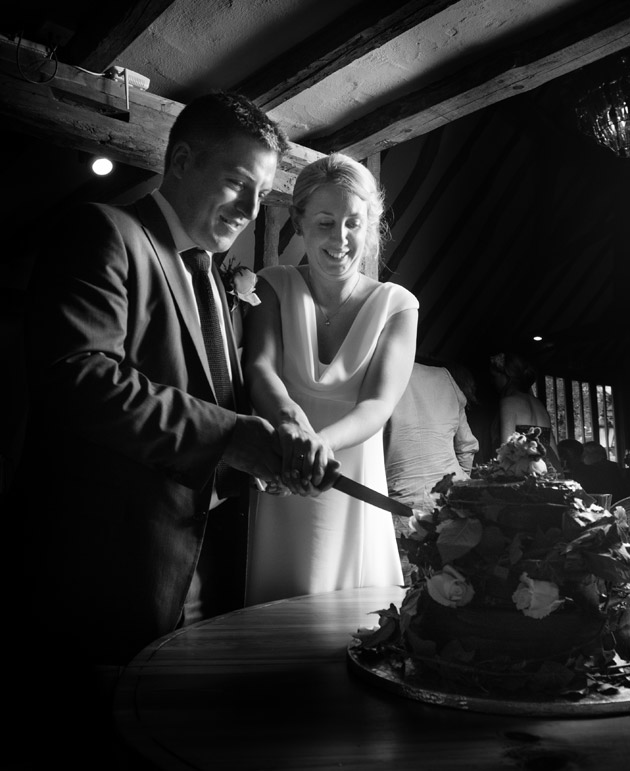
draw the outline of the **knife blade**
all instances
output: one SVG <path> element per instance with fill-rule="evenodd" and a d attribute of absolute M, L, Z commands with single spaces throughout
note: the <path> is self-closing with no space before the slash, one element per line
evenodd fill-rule
<path fill-rule="evenodd" d="M 398 515 L 408 517 L 413 516 L 413 509 L 406 505 L 358 482 L 339 473 L 332 486 L 344 493 L 358 499 Z"/>

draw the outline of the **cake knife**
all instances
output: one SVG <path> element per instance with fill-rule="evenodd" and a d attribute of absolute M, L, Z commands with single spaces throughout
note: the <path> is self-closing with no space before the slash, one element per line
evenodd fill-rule
<path fill-rule="evenodd" d="M 413 516 L 413 509 L 406 505 L 358 482 L 339 473 L 332 486 L 337 489 L 346 494 L 380 508 L 401 516 L 408 517 Z"/>

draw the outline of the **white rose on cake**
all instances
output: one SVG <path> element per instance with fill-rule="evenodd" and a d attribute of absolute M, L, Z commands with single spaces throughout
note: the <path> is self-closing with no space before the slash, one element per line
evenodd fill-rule
<path fill-rule="evenodd" d="M 544 618 L 562 605 L 564 601 L 559 599 L 559 590 L 557 585 L 551 582 L 532 579 L 524 572 L 520 577 L 519 586 L 513 594 L 512 598 L 518 610 L 528 617 L 539 619 Z"/>
<path fill-rule="evenodd" d="M 432 599 L 442 605 L 449 607 L 461 607 L 467 605 L 472 599 L 474 595 L 474 589 L 460 572 L 450 565 L 446 565 L 441 572 L 434 574 L 427 579 L 426 584 L 427 591 Z"/>

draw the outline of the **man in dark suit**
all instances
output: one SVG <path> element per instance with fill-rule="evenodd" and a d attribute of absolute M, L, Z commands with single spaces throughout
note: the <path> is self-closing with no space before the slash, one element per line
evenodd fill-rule
<path fill-rule="evenodd" d="M 94 664 L 97 671 L 124 665 L 148 643 L 184 625 L 243 605 L 248 474 L 267 481 L 278 481 L 281 465 L 277 436 L 269 423 L 248 413 L 225 293 L 215 266 L 210 270 L 212 295 L 220 300 L 223 349 L 227 352 L 235 407 L 219 407 L 185 252 L 193 246 L 210 254 L 226 252 L 255 215 L 273 183 L 277 162 L 288 145 L 283 132 L 253 104 L 240 96 L 216 92 L 191 102 L 178 116 L 169 136 L 162 187 L 129 206 L 83 204 L 42 233 L 42 252 L 34 271 L 26 327 L 30 393 L 29 427 L 15 495 L 25 526 L 27 582 L 31 602 L 23 602 L 28 620 L 44 635 L 49 663 L 51 641 L 60 641 L 53 667 L 73 668 L 79 681 Z M 215 473 L 221 461 L 242 476 L 231 492 L 219 486 Z"/>

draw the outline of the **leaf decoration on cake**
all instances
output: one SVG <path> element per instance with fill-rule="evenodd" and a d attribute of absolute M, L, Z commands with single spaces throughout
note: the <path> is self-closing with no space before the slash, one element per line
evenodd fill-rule
<path fill-rule="evenodd" d="M 422 588 L 417 588 L 417 589 L 409 591 L 405 596 L 401 604 L 401 633 L 405 633 L 413 620 L 419 611 L 419 600 L 423 592 Z"/>
<path fill-rule="evenodd" d="M 436 653 L 436 645 L 434 641 L 428 640 L 422 638 L 411 630 L 407 631 L 406 638 L 413 654 L 419 657 L 433 657 Z"/>
<path fill-rule="evenodd" d="M 483 529 L 481 522 L 474 518 L 465 518 L 467 519 L 449 520 L 441 523 L 438 528 L 439 535 L 437 541 L 437 548 L 444 564 L 450 563 L 471 551 L 481 540 Z"/>
<path fill-rule="evenodd" d="M 354 633 L 355 639 L 359 640 L 363 647 L 370 648 L 376 648 L 388 641 L 399 633 L 400 625 L 400 616 L 398 610 L 392 602 L 387 610 L 374 611 L 373 613 L 379 615 L 379 626 L 374 629 L 361 628 Z"/>
<path fill-rule="evenodd" d="M 481 555 L 488 559 L 499 556 L 504 552 L 507 541 L 506 536 L 502 533 L 501 529 L 495 526 L 488 526 L 483 529 L 480 541 L 477 547 Z"/>
<path fill-rule="evenodd" d="M 521 540 L 521 535 L 517 534 L 513 539 L 509 545 L 508 552 L 509 563 L 512 565 L 516 565 L 522 559 L 523 555 Z"/>
<path fill-rule="evenodd" d="M 574 677 L 574 673 L 564 665 L 556 662 L 543 662 L 540 668 L 530 679 L 529 683 L 533 690 L 554 693 L 561 692 L 569 687 Z"/>
<path fill-rule="evenodd" d="M 630 608 L 625 608 L 620 614 L 617 623 L 615 634 L 617 644 L 616 648 L 620 656 L 630 661 Z"/>
<path fill-rule="evenodd" d="M 584 562 L 588 570 L 605 581 L 609 581 L 615 583 L 625 582 L 626 583 L 630 582 L 630 560 L 624 565 L 619 562 L 619 553 L 598 553 L 585 551 L 583 555 Z"/>

